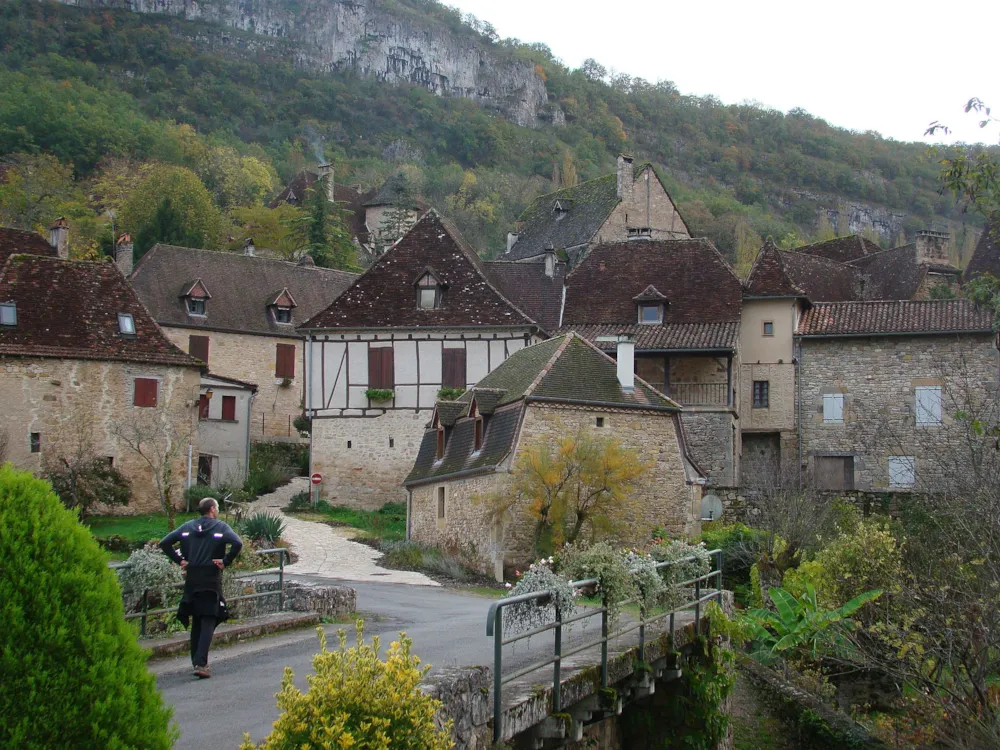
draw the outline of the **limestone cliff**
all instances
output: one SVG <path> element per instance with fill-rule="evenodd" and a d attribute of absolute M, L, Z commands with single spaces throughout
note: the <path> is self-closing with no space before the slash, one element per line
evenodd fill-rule
<path fill-rule="evenodd" d="M 471 32 L 459 35 L 430 19 L 421 18 L 419 11 L 402 5 L 394 8 L 383 0 L 59 0 L 65 4 L 86 8 L 112 8 L 140 13 L 161 14 L 212 23 L 292 43 L 295 64 L 310 70 L 328 72 L 349 69 L 380 80 L 418 84 L 440 95 L 465 97 L 503 113 L 509 119 L 525 127 L 537 124 L 540 117 L 552 119 L 552 114 L 544 112 L 547 101 L 546 86 L 531 64 L 511 58 Z"/>

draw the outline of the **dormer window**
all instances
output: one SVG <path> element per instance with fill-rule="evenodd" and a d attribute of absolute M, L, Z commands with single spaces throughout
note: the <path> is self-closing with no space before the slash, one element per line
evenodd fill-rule
<path fill-rule="evenodd" d="M 436 430 L 436 460 L 440 460 L 443 459 L 445 450 L 445 428 L 439 424 Z"/>
<path fill-rule="evenodd" d="M 641 304 L 639 307 L 639 317 L 638 322 L 641 324 L 660 324 L 662 321 L 662 304 Z"/>
<path fill-rule="evenodd" d="M 294 299 L 286 287 L 271 296 L 267 302 L 267 307 L 271 310 L 274 320 L 277 324 L 288 325 L 292 324 L 292 315 L 293 309 L 297 306 Z"/>
<path fill-rule="evenodd" d="M 418 309 L 427 310 L 437 309 L 441 307 L 443 297 L 443 293 L 445 286 L 435 273 L 429 269 L 420 276 L 415 285 L 416 287 L 417 305 Z"/>
<path fill-rule="evenodd" d="M 200 278 L 188 284 L 185 288 L 180 296 L 184 299 L 186 308 L 188 315 L 198 317 L 207 317 L 207 301 L 212 297 Z"/>
<path fill-rule="evenodd" d="M 206 302 L 204 299 L 194 298 L 189 298 L 187 302 L 188 312 L 190 315 L 201 316 L 206 316 Z"/>
<path fill-rule="evenodd" d="M 125 336 L 134 336 L 136 333 L 135 325 L 133 316 L 131 314 L 123 313 L 118 313 L 118 324 L 120 333 Z"/>
<path fill-rule="evenodd" d="M 290 308 L 275 308 L 275 319 L 277 323 L 284 324 L 291 324 L 292 320 L 292 312 Z"/>
<path fill-rule="evenodd" d="M 638 323 L 645 325 L 658 325 L 663 323 L 665 310 L 667 304 L 666 297 L 652 285 L 650 285 L 632 300 L 637 304 Z"/>
<path fill-rule="evenodd" d="M 483 448 L 484 426 L 484 422 L 483 417 L 477 415 L 475 419 L 474 428 L 474 452 L 478 452 Z"/>
<path fill-rule="evenodd" d="M 0 325 L 7 326 L 17 326 L 17 318 L 16 303 L 10 302 L 12 303 L 4 303 L 0 304 Z"/>

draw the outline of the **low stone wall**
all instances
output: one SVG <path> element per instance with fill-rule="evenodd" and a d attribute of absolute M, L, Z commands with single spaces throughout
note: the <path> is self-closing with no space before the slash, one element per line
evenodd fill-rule
<path fill-rule="evenodd" d="M 491 695 L 492 671 L 488 666 L 448 668 L 427 677 L 420 688 L 425 692 L 443 703 L 436 716 L 436 722 L 440 729 L 449 720 L 453 721 L 452 736 L 458 750 L 484 750 L 492 747 L 492 734 L 489 725 L 492 712 Z"/>
<path fill-rule="evenodd" d="M 844 502 L 854 505 L 865 518 L 873 514 L 887 514 L 897 518 L 905 513 L 908 503 L 912 502 L 913 494 L 903 492 L 845 491 L 827 491 L 807 490 L 819 500 Z M 743 488 L 714 486 L 705 491 L 719 497 L 723 504 L 724 509 L 723 522 L 728 523 L 742 522 L 748 523 L 755 514 L 756 504 L 752 493 Z"/>
<path fill-rule="evenodd" d="M 322 617 L 343 617 L 354 613 L 356 606 L 356 589 L 344 586 L 323 586 L 285 581 L 285 602 L 284 611 L 313 612 Z M 234 616 L 245 619 L 274 613 L 280 611 L 280 597 L 276 595 L 254 599 L 232 602 L 229 608 Z M 232 579 L 226 586 L 225 592 L 229 598 L 239 595 L 245 595 L 279 591 L 279 581 L 250 578 Z"/>

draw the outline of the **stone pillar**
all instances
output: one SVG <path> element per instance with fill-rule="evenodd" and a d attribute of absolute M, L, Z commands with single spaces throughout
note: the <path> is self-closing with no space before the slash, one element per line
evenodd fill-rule
<path fill-rule="evenodd" d="M 62 259 L 68 259 L 69 255 L 69 230 L 68 223 L 64 217 L 59 217 L 50 228 L 50 233 L 49 242 L 57 251 L 57 256 Z"/>
<path fill-rule="evenodd" d="M 632 165 L 633 165 L 633 157 L 624 154 L 620 154 L 617 163 L 617 197 L 624 202 L 630 201 L 632 197 L 634 181 Z"/>
<path fill-rule="evenodd" d="M 334 202 L 334 168 L 332 164 L 319 164 L 318 171 L 319 178 L 324 184 L 329 202 Z"/>
<path fill-rule="evenodd" d="M 118 239 L 116 243 L 114 260 L 116 265 L 124 276 L 128 278 L 131 274 L 133 270 L 133 258 L 134 246 L 130 234 L 124 233 Z"/>

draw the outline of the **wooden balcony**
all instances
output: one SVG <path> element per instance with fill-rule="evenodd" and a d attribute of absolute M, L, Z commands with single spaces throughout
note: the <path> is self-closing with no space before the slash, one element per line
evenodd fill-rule
<path fill-rule="evenodd" d="M 724 382 L 714 383 L 703 383 L 671 382 L 669 386 L 668 396 L 683 406 L 729 406 L 728 384 Z"/>

